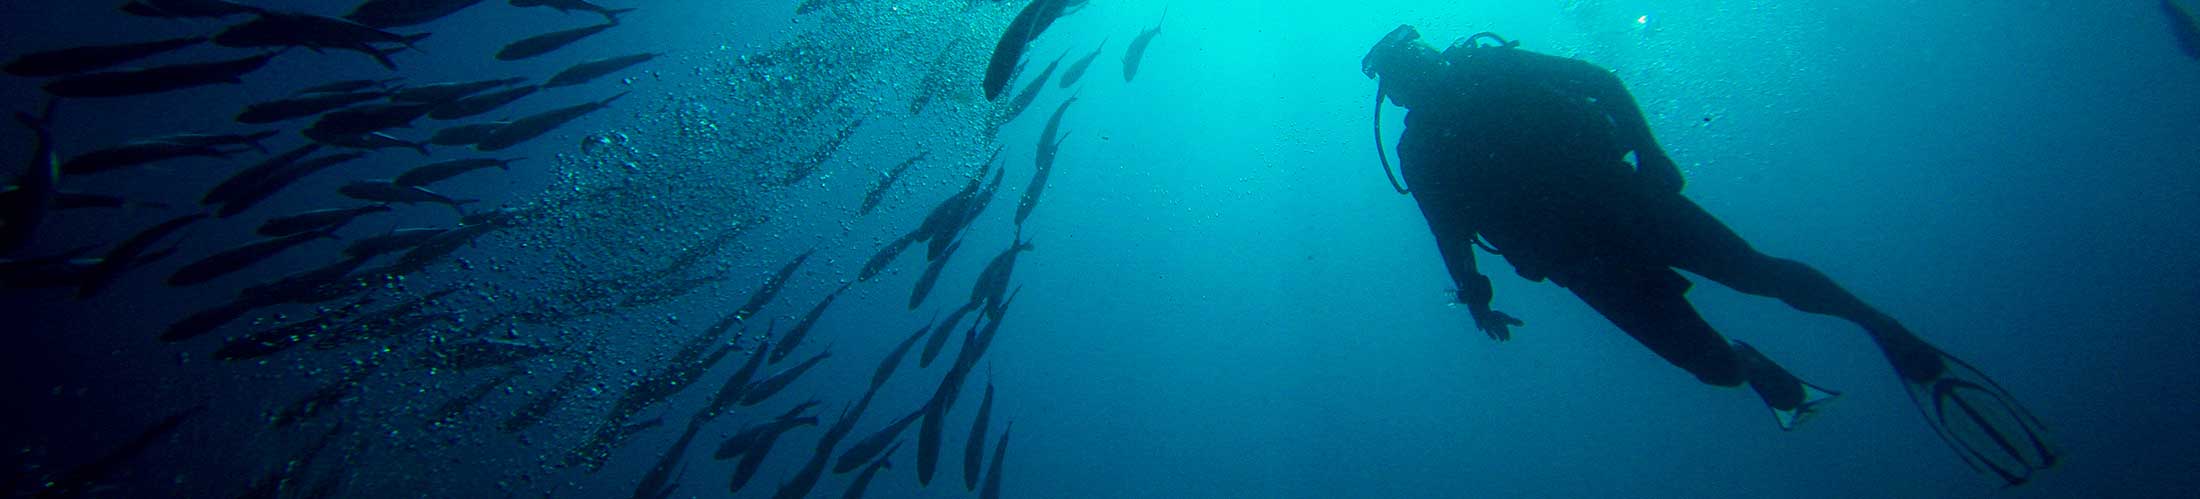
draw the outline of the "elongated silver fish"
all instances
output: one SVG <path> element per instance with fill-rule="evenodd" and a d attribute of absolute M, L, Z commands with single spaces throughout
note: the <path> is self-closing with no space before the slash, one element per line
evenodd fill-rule
<path fill-rule="evenodd" d="M 588 114 L 606 108 L 613 102 L 628 94 L 624 92 L 600 101 L 559 108 L 514 120 L 511 124 L 494 129 L 481 141 L 474 146 L 475 150 L 487 152 L 505 149 L 538 137 L 556 128 Z"/>
<path fill-rule="evenodd" d="M 207 42 L 211 39 L 202 35 L 144 42 L 76 47 L 24 54 L 9 62 L 0 70 L 12 75 L 30 77 L 48 77 L 80 73 L 102 69 Z"/>
<path fill-rule="evenodd" d="M 310 232 L 252 242 L 213 254 L 185 266 L 170 276 L 165 282 L 171 286 L 188 286 L 206 282 L 218 277 L 232 273 L 264 261 L 275 255 L 300 245 L 319 239 L 331 237 L 328 232 Z"/>
<path fill-rule="evenodd" d="M 1130 44 L 1122 60 L 1123 76 L 1125 82 L 1131 82 L 1139 70 L 1145 53 L 1154 37 L 1161 33 L 1162 27 L 1166 20 L 1167 10 L 1166 7 L 1160 19 L 1153 28 L 1142 31 Z"/>
<path fill-rule="evenodd" d="M 618 25 L 615 21 L 599 25 L 547 33 L 526 38 L 508 44 L 495 55 L 497 60 L 510 61 L 525 59 L 548 53 L 564 47 L 585 38 L 602 32 Z"/>
<path fill-rule="evenodd" d="M 143 69 L 90 73 L 53 79 L 41 87 L 47 92 L 58 97 L 116 97 L 151 94 L 217 84 L 241 84 L 243 76 L 258 70 L 272 60 L 276 52 L 223 61 L 169 65 Z"/>
<path fill-rule="evenodd" d="M 536 85 L 525 85 L 477 95 L 472 95 L 438 105 L 427 116 L 437 120 L 452 120 L 476 116 L 493 111 L 536 92 L 543 87 Z"/>
<path fill-rule="evenodd" d="M 561 71 L 542 84 L 543 89 L 584 84 L 611 73 L 646 62 L 662 55 L 662 53 L 641 53 L 629 55 L 605 58 L 580 63 Z"/>

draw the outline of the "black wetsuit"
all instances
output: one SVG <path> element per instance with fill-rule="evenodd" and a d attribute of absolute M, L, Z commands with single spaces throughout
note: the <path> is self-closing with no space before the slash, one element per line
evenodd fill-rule
<path fill-rule="evenodd" d="M 1432 85 L 1436 88 L 1396 88 L 1391 95 L 1410 110 L 1397 149 L 1402 172 L 1430 226 L 1463 301 L 1486 310 L 1490 297 L 1486 278 L 1476 270 L 1473 249 L 1477 235 L 1504 256 L 1525 279 L 1550 280 L 1567 289 L 1660 356 L 1710 384 L 1732 386 L 1750 381 L 1751 366 L 1683 298 L 1691 283 L 1674 270 L 1686 270 L 1746 293 L 1779 298 L 1801 310 L 1847 318 L 1877 333 L 1908 333 L 1809 266 L 1759 253 L 1720 221 L 1680 194 L 1681 175 L 1652 138 L 1632 97 L 1613 74 L 1589 63 L 1511 48 L 1458 46 L 1440 55 L 1445 63 L 1397 81 L 1397 86 Z"/>

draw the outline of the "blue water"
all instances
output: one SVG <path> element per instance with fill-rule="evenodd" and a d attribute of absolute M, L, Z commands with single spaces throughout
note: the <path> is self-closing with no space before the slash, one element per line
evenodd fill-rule
<path fill-rule="evenodd" d="M 154 340 L 175 319 L 226 301 L 236 289 L 328 262 L 344 242 L 316 242 L 206 285 L 172 289 L 160 281 L 181 264 L 246 241 L 267 216 L 355 203 L 332 194 L 344 181 L 390 176 L 428 160 L 400 148 L 309 178 L 241 217 L 197 223 L 183 234 L 179 253 L 81 302 L 64 290 L 5 290 L 8 491 L 24 494 L 187 406 L 207 407 L 99 482 L 92 497 L 231 497 L 279 472 L 333 427 L 338 438 L 281 490 L 286 496 L 331 479 L 341 497 L 627 496 L 747 353 L 734 353 L 687 389 L 633 418 L 666 420 L 615 448 L 599 471 L 564 465 L 630 383 L 663 368 L 680 345 L 742 303 L 776 268 L 806 250 L 817 252 L 762 314 L 790 325 L 973 176 L 995 146 L 1007 177 L 920 309 L 904 306 L 925 263 L 915 248 L 837 300 L 790 362 L 830 348 L 833 355 L 784 394 L 706 425 L 681 460 L 674 497 L 722 497 L 734 463 L 709 456 L 723 438 L 809 398 L 826 425 L 862 392 L 880 358 L 907 334 L 962 302 L 987 260 L 1020 236 L 1011 219 L 1048 115 L 1074 93 L 1050 184 L 1020 235 L 1036 244 L 1012 274 L 1018 297 L 947 421 L 940 473 L 927 488 L 914 480 L 915 431 L 870 488 L 871 497 L 963 497 L 961 452 L 984 383 L 996 386 L 991 437 L 1013 420 L 1002 488 L 1008 497 L 2173 497 L 2200 487 L 2200 386 L 2200 279 L 2200 62 L 2181 55 L 2155 2 L 1645 2 L 1184 2 L 1099 0 L 1058 22 L 1031 46 L 1031 70 L 1107 46 L 1072 90 L 1048 85 L 1026 112 L 991 132 L 976 76 L 1018 2 L 854 2 L 798 17 L 788 1 L 629 0 L 621 26 L 541 58 L 501 63 L 488 55 L 519 37 L 600 22 L 598 16 L 485 2 L 444 20 L 394 31 L 436 33 L 389 72 L 358 53 L 292 50 L 241 84 L 62 104 L 55 127 L 64 154 L 177 131 L 298 130 L 310 120 L 256 128 L 229 121 L 238 108 L 332 79 L 403 76 L 411 83 L 548 75 L 582 60 L 653 50 L 669 55 L 583 86 L 546 90 L 483 118 L 517 116 L 632 91 L 611 107 L 495 155 L 438 147 L 434 157 L 529 157 L 509 172 L 470 173 L 434 188 L 491 207 L 551 207 L 537 221 L 487 236 L 381 296 L 374 308 L 456 285 L 454 332 L 582 290 L 629 296 L 649 280 L 598 281 L 659 268 L 744 219 L 765 221 L 671 279 L 721 277 L 674 298 L 569 320 L 498 327 L 498 335 L 577 351 L 517 364 L 524 372 L 446 428 L 424 426 L 423 413 L 500 371 L 451 372 L 415 366 L 426 340 L 372 342 L 227 363 L 210 357 L 225 339 L 323 313 L 313 307 L 272 307 L 188 342 Z M 2045 422 L 2064 461 L 2017 488 L 1967 468 L 1926 426 L 1877 349 L 1853 326 L 1699 280 L 1689 298 L 1724 335 L 1749 341 L 1805 379 L 1846 393 L 1826 414 L 1784 433 L 1748 390 L 1708 387 L 1656 357 L 1557 286 L 1526 281 L 1484 254 L 1499 308 L 1526 320 L 1511 343 L 1490 342 L 1458 307 L 1421 213 L 1378 177 L 1368 124 L 1373 86 L 1354 66 L 1373 41 L 1403 22 L 1438 43 L 1485 30 L 1616 71 L 1688 178 L 1687 194 L 1767 253 L 1807 262 L 2008 388 Z M 25 256 L 109 243 L 192 209 L 202 190 L 260 157 L 255 153 L 62 180 L 64 188 L 169 203 L 174 207 L 64 212 Z M 0 54 L 208 33 L 232 22 L 125 18 L 105 2 L 0 3 Z M 947 368 L 910 362 L 879 393 L 842 448 L 925 403 Z M 352 396 L 298 427 L 272 428 L 269 416 L 371 359 L 381 364 Z M 768 495 L 807 460 L 820 427 L 788 432 L 740 496 Z M 579 365 L 589 380 L 542 425 L 510 434 L 496 424 Z M 865 122 L 814 176 L 782 188 L 770 176 L 857 117 Z M 352 240 L 397 227 L 452 225 L 450 209 L 424 205 L 360 221 L 338 234 Z M 794 45 L 834 70 L 783 68 L 751 80 L 740 57 Z M 867 216 L 855 208 L 880 173 L 922 149 L 931 153 Z M 764 89 L 845 89 L 816 113 L 785 110 Z M 934 60 L 946 61 L 949 91 L 916 116 L 907 111 Z M 1122 47 L 1167 15 L 1133 82 L 1120 77 Z M 7 77 L 0 86 L 10 110 L 35 111 L 43 80 Z M 147 61 L 160 64 L 239 57 L 253 52 L 200 46 Z M 8 162 L 26 157 L 31 137 L 12 126 L 0 138 Z M 353 2 L 313 0 L 284 7 L 337 16 Z M 826 475 L 811 494 L 838 495 L 853 475 Z M 1396 140 L 1403 109 L 1386 110 L 1385 141 Z M 269 144 L 279 152 L 305 140 L 288 132 Z M 418 139 L 444 122 L 392 133 Z"/>

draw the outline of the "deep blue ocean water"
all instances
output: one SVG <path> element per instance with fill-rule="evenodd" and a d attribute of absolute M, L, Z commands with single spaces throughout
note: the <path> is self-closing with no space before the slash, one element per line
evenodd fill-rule
<path fill-rule="evenodd" d="M 229 497 L 262 487 L 298 497 L 325 483 L 339 497 L 627 497 L 748 353 L 739 351 L 629 422 L 664 419 L 611 449 L 598 470 L 567 464 L 631 384 L 675 364 L 680 346 L 737 307 L 790 258 L 815 251 L 735 343 L 747 349 L 776 317 L 782 332 L 973 177 L 997 146 L 1005 179 L 920 308 L 905 305 L 925 266 L 922 243 L 839 297 L 780 370 L 829 347 L 832 356 L 778 397 L 708 422 L 678 460 L 673 497 L 724 497 L 734 463 L 710 458 L 719 441 L 807 399 L 828 427 L 898 341 L 962 303 L 989 259 L 1019 238 L 1034 242 L 1011 277 L 1017 298 L 946 420 L 940 475 L 922 488 L 914 477 L 915 431 L 868 490 L 873 497 L 965 497 L 961 453 L 985 383 L 995 386 L 990 438 L 1013 421 L 1001 494 L 1016 497 L 2176 497 L 2200 487 L 2200 367 L 2200 62 L 2181 54 L 2155 2 L 1526 2 L 1190 2 L 1094 0 L 1038 37 L 1012 93 L 1056 56 L 1103 52 L 1076 86 L 1046 85 L 1026 111 L 1001 125 L 976 85 L 994 41 L 1023 2 L 852 0 L 799 16 L 793 1 L 628 0 L 620 26 L 545 56 L 504 63 L 489 55 L 519 37 L 602 22 L 600 16 L 488 2 L 398 33 L 434 32 L 389 72 L 357 52 L 290 50 L 240 83 L 137 97 L 63 101 L 53 126 L 64 155 L 164 133 L 283 129 L 271 149 L 293 148 L 310 119 L 265 126 L 233 124 L 236 109 L 334 79 L 404 77 L 408 83 L 547 76 L 580 61 L 653 50 L 668 55 L 586 85 L 545 90 L 481 119 L 515 117 L 632 91 L 611 106 L 507 152 L 385 150 L 305 179 L 242 216 L 198 222 L 172 240 L 180 250 L 86 301 L 56 289 L 5 289 L 8 492 L 28 495 L 179 410 L 205 408 L 91 486 L 90 497 Z M 1837 405 L 1796 431 L 1783 432 L 1748 390 L 1709 387 L 1650 353 L 1560 287 L 1523 280 L 1485 253 L 1498 307 L 1527 321 L 1502 345 L 1473 330 L 1415 204 L 1380 180 L 1367 123 L 1374 86 L 1354 64 L 1396 24 L 1414 24 L 1434 43 L 1494 30 L 1535 51 L 1594 61 L 1622 77 L 1688 180 L 1687 194 L 1767 253 L 1808 262 L 2008 389 L 2047 424 L 2063 462 L 2018 488 L 1967 468 L 1926 426 L 1879 352 L 1854 326 L 1698 280 L 1689 298 L 1724 335 L 1749 341 L 1808 381 L 1845 392 Z M 434 185 L 436 191 L 535 213 L 372 296 L 375 309 L 439 289 L 462 289 L 432 309 L 455 322 L 396 337 L 233 362 L 213 358 L 225 340 L 327 312 L 310 306 L 271 306 L 186 342 L 155 340 L 176 319 L 227 301 L 236 290 L 331 261 L 345 243 L 393 228 L 454 225 L 448 207 L 402 207 L 208 284 L 171 288 L 161 279 L 185 263 L 252 239 L 252 227 L 275 214 L 358 204 L 334 195 L 345 181 L 392 176 L 431 159 L 525 156 L 511 171 L 476 172 Z M 61 212 L 20 257 L 109 244 L 196 207 L 203 190 L 263 155 L 187 160 L 61 180 L 64 187 L 171 206 Z M 243 19 L 171 21 L 124 16 L 109 1 L 0 3 L 0 54 L 211 33 Z M 422 352 L 483 323 L 497 336 L 569 352 L 514 364 L 519 373 L 449 425 L 423 422 L 437 405 L 506 371 L 422 368 Z M 948 368 L 901 365 L 841 448 L 924 404 Z M 1074 95 L 1045 195 L 1020 230 L 1012 220 L 1049 115 Z M 822 427 L 788 432 L 739 496 L 768 495 L 803 466 Z M 498 423 L 578 369 L 586 379 L 538 426 L 507 433 Z M 307 422 L 277 428 L 273 415 L 368 364 L 377 367 Z M 811 175 L 789 184 L 777 179 L 855 119 L 854 134 Z M 871 214 L 856 208 L 884 170 L 928 150 Z M 43 79 L 0 78 L 8 111 L 37 112 Z M 145 61 L 160 65 L 239 57 L 257 52 L 201 45 Z M 1135 80 L 1121 77 L 1123 46 L 1161 22 Z M 28 155 L 32 135 L 10 124 L 0 138 L 11 171 Z M 280 7 L 340 16 L 354 1 L 310 0 Z M 621 306 L 622 298 L 692 282 L 665 300 Z M 854 475 L 826 474 L 812 495 L 838 495 Z M 425 121 L 391 134 L 415 140 L 448 123 Z M 1396 141 L 1403 109 L 1388 108 L 1383 141 Z M 501 313 L 573 316 L 494 323 Z M 740 226 L 747 230 L 721 248 L 706 242 Z M 334 444 L 300 459 L 325 434 Z"/>

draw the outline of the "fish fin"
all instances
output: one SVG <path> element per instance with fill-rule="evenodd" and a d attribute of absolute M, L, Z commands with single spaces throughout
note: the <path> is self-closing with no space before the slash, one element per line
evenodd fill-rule
<path fill-rule="evenodd" d="M 262 142 L 262 140 L 272 137 L 280 132 L 271 130 L 245 135 L 244 139 L 249 145 L 253 149 L 263 154 L 270 154 L 271 152 Z"/>
<path fill-rule="evenodd" d="M 381 65 L 387 69 L 394 71 L 398 69 L 394 62 L 387 53 L 382 52 L 371 47 L 361 47 L 363 51 L 372 57 Z"/>
<path fill-rule="evenodd" d="M 415 45 L 419 42 L 432 36 L 433 32 L 425 32 L 413 35 L 403 36 L 398 43 L 408 49 L 424 53 L 427 53 Z"/>
<path fill-rule="evenodd" d="M 480 202 L 480 199 L 458 199 L 449 204 L 458 214 L 462 218 L 468 215 L 468 213 L 464 207 L 466 205 Z"/>
<path fill-rule="evenodd" d="M 600 12 L 603 15 L 611 22 L 615 23 L 619 21 L 619 15 L 638 10 L 635 8 L 623 8 L 619 9 L 612 9 Z"/>
<path fill-rule="evenodd" d="M 414 149 L 424 156 L 431 156 L 428 146 L 425 142 L 405 142 L 408 146 Z"/>

